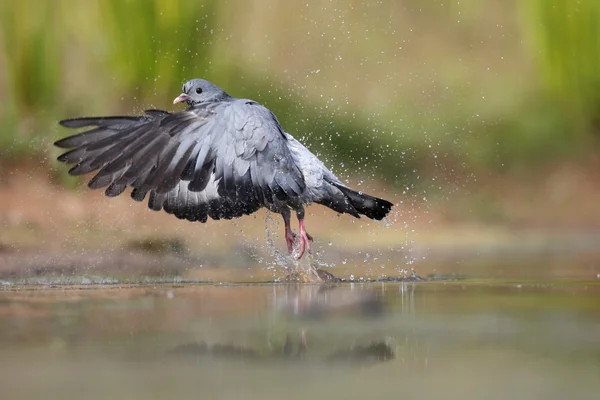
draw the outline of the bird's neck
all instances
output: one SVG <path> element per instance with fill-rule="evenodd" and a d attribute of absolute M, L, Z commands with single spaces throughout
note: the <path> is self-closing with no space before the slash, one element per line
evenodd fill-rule
<path fill-rule="evenodd" d="M 224 92 L 219 94 L 218 94 L 201 102 L 190 102 L 187 104 L 191 107 L 192 107 L 203 104 L 221 102 L 225 102 L 232 101 L 234 98 L 228 95 L 228 94 Z"/>

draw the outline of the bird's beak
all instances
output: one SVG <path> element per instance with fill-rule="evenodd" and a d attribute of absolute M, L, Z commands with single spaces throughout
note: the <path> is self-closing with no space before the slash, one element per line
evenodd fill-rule
<path fill-rule="evenodd" d="M 187 102 L 185 101 L 189 100 L 190 96 L 184 93 L 181 94 L 173 100 L 173 104 L 176 104 L 182 102 Z"/>

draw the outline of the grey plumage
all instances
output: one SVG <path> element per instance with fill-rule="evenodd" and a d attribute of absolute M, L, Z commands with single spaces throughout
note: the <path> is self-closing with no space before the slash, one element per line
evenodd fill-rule
<path fill-rule="evenodd" d="M 134 200 L 143 201 L 149 192 L 148 206 L 153 210 L 164 210 L 182 219 L 205 222 L 209 219 L 229 219 L 252 213 L 264 206 L 285 216 L 292 209 L 303 214 L 303 205 L 315 202 L 326 206 L 340 213 L 347 213 L 359 218 L 361 214 L 374 219 L 382 219 L 391 209 L 392 203 L 351 190 L 338 179 L 307 149 L 290 135 L 284 132 L 274 114 L 266 108 L 251 100 L 233 98 L 208 81 L 196 79 L 186 83 L 183 88 L 184 93 L 175 100 L 188 103 L 188 109 L 174 113 L 158 110 L 146 110 L 145 115 L 134 117 L 125 116 L 71 119 L 60 121 L 61 125 L 70 128 L 92 128 L 58 141 L 54 145 L 70 150 L 58 157 L 59 161 L 74 165 L 69 172 L 72 176 L 97 172 L 87 185 L 93 189 L 104 188 L 107 196 L 118 196 L 129 187 L 133 188 L 131 196 Z"/>

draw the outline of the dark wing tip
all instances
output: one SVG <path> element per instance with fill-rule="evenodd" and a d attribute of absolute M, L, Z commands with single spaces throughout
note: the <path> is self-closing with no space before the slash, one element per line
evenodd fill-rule
<path fill-rule="evenodd" d="M 150 118 L 147 116 L 104 116 L 102 117 L 81 117 L 66 119 L 59 121 L 59 125 L 69 128 L 81 128 L 94 126 L 101 127 L 115 127 L 120 128 L 129 127 L 133 124 L 137 124 L 147 122 Z M 158 111 L 148 113 L 151 117 L 155 117 L 158 115 L 163 115 L 164 112 L 157 110 Z"/>
<path fill-rule="evenodd" d="M 70 119 L 64 119 L 66 120 L 61 120 L 57 123 L 60 123 L 58 124 L 64 127 L 69 127 L 69 122 L 72 120 Z"/>
<path fill-rule="evenodd" d="M 69 137 L 55 141 L 53 144 L 58 147 L 61 148 L 65 149 L 69 149 L 72 147 L 68 144 L 67 140 L 71 138 Z M 61 160 L 59 158 L 59 161 L 63 161 Z"/>
<path fill-rule="evenodd" d="M 70 119 L 66 119 L 59 121 L 59 124 L 64 127 L 71 128 L 79 128 L 83 127 L 90 126 L 89 119 L 90 118 L 72 118 Z"/>

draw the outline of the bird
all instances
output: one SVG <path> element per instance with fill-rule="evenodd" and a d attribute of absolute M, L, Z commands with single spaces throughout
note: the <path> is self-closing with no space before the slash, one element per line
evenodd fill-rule
<path fill-rule="evenodd" d="M 154 109 L 145 110 L 143 115 L 130 116 L 79 117 L 58 121 L 62 127 L 85 130 L 57 141 L 53 145 L 67 150 L 56 159 L 60 162 L 72 165 L 68 173 L 73 176 L 95 173 L 88 183 L 90 189 L 104 188 L 106 197 L 119 196 L 131 186 L 131 199 L 142 202 L 148 197 L 148 208 L 157 211 L 163 210 L 181 219 L 206 223 L 209 217 L 214 220 L 238 218 L 264 208 L 283 216 L 287 251 L 292 255 L 295 241 L 299 241 L 296 259 L 301 259 L 314 240 L 305 227 L 305 206 L 315 203 L 325 206 L 341 214 L 345 213 L 357 218 L 362 215 L 374 220 L 382 220 L 391 210 L 393 203 L 350 188 L 339 179 L 307 148 L 283 129 L 274 113 L 256 101 L 232 97 L 219 87 L 204 79 L 193 79 L 183 84 L 182 93 L 174 99 L 173 104 L 183 103 L 188 105 L 182 111 L 172 112 Z M 293 210 L 298 220 L 298 236 L 291 230 L 291 214 Z"/>

